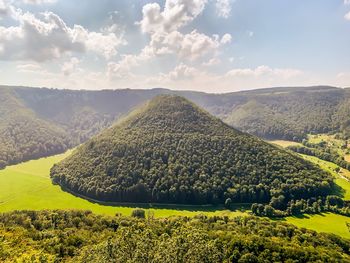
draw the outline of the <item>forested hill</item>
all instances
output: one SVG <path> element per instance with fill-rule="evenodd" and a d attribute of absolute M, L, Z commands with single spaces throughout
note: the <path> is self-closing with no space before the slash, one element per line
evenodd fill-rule
<path fill-rule="evenodd" d="M 59 153 L 69 148 L 71 145 L 68 139 L 66 132 L 59 126 L 44 120 L 36 117 L 35 113 L 23 105 L 21 101 L 16 98 L 13 93 L 13 90 L 5 89 L 0 89 L 0 169 L 9 164 L 16 163 L 22 161 L 36 158 L 47 155 L 51 155 Z"/>
<path fill-rule="evenodd" d="M 67 144 L 71 146 L 80 144 L 107 127 L 138 105 L 160 94 L 176 94 L 186 97 L 230 125 L 240 130 L 266 138 L 300 140 L 311 132 L 319 133 L 331 131 L 343 131 L 350 135 L 350 89 L 342 89 L 330 87 L 273 88 L 223 94 L 208 94 L 199 92 L 183 91 L 172 91 L 164 89 L 140 90 L 126 90 L 80 91 L 22 87 L 8 87 L 0 86 L 1 99 L 3 104 L 0 108 L 0 127 L 1 125 L 0 136 L 4 141 L 19 141 L 15 134 L 7 132 L 14 124 L 17 128 L 22 125 L 13 115 L 25 115 L 35 119 L 41 125 L 32 125 L 40 128 L 44 134 L 54 132 L 49 148 L 56 150 L 65 149 Z M 0 157 L 0 161 L 3 165 L 50 154 L 51 150 L 43 150 L 41 136 L 35 134 L 32 129 L 22 127 L 21 132 L 26 141 L 32 145 L 31 149 L 8 146 L 1 148 L 3 153 Z M 8 107 L 7 104 L 13 105 L 13 100 L 21 106 Z M 29 152 L 36 153 L 30 156 Z"/>
<path fill-rule="evenodd" d="M 174 203 L 191 204 L 212 204 L 223 203 L 229 198 L 234 202 L 269 202 L 274 196 L 282 207 L 288 200 L 328 195 L 333 183 L 330 175 L 295 155 L 273 146 L 255 137 L 236 130 L 182 97 L 171 95 L 160 95 L 131 113 L 112 127 L 94 137 L 81 146 L 69 157 L 52 168 L 51 175 L 52 181 L 75 193 L 101 201 Z"/>
<path fill-rule="evenodd" d="M 175 94 L 186 97 L 230 125 L 240 130 L 265 138 L 300 140 L 308 133 L 320 133 L 332 131 L 340 131 L 350 133 L 350 89 L 343 89 L 326 86 L 318 86 L 314 87 L 302 87 L 272 88 L 222 94 L 208 94 L 200 92 L 182 91 L 174 91 L 163 89 L 141 90 L 127 90 L 80 91 L 24 88 L 15 88 L 17 97 L 42 118 L 51 120 L 65 128 L 74 138 L 80 142 L 89 138 L 98 131 L 108 126 L 114 121 L 141 103 L 159 94 Z"/>
<path fill-rule="evenodd" d="M 233 93 L 228 96 L 227 100 L 231 101 L 231 112 L 225 112 L 221 116 L 226 122 L 247 132 L 266 138 L 285 139 L 300 141 L 309 133 L 343 132 L 346 136 L 350 136 L 350 90 L 330 87 L 311 87 L 307 88 L 285 88 L 265 89 L 247 92 Z"/>

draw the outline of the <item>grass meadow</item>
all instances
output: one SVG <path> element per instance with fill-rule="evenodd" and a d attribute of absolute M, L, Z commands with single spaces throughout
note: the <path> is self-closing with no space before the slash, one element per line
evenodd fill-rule
<path fill-rule="evenodd" d="M 15 210 L 74 209 L 90 210 L 97 214 L 115 215 L 117 213 L 128 215 L 137 207 L 141 207 L 152 213 L 155 217 L 182 216 L 194 216 L 200 214 L 204 214 L 210 216 L 217 215 L 233 217 L 243 215 L 247 215 L 247 212 L 225 210 L 223 207 L 203 206 L 172 206 L 148 205 L 145 207 L 133 205 L 114 205 L 116 206 L 98 204 L 75 196 L 62 190 L 59 186 L 52 184 L 49 175 L 50 168 L 56 163 L 68 156 L 72 151 L 66 153 L 46 158 L 39 159 L 8 167 L 0 172 L 0 212 L 6 212 Z M 350 238 L 350 233 L 347 226 L 350 222 L 350 218 L 343 216 L 330 213 L 315 215 L 306 215 L 298 217 L 288 217 L 283 220 L 297 226 L 306 228 L 321 232 L 333 233 L 346 238 Z M 320 166 L 334 175 L 338 186 L 338 194 L 342 195 L 344 199 L 350 200 L 350 183 L 338 175 L 334 170 L 337 166 L 335 164 L 323 161 L 318 158 L 307 156 L 302 157 Z M 288 141 L 283 143 L 287 145 Z"/>
<path fill-rule="evenodd" d="M 64 191 L 58 186 L 52 184 L 49 175 L 50 168 L 56 163 L 68 156 L 72 152 L 70 151 L 63 154 L 31 161 L 16 165 L 7 167 L 6 169 L 0 171 L 0 212 L 4 212 L 16 210 L 32 210 L 55 209 L 77 209 L 90 210 L 95 213 L 99 214 L 114 215 L 118 213 L 125 215 L 131 215 L 131 213 L 137 206 L 132 205 L 122 206 L 115 206 L 103 205 L 91 202 L 73 195 Z M 209 215 L 225 215 L 232 217 L 246 214 L 243 212 L 226 210 L 221 207 L 205 206 L 154 206 L 148 205 L 146 210 L 153 212 L 155 217 L 166 217 L 176 215 L 189 216 L 193 216 L 199 213 Z"/>

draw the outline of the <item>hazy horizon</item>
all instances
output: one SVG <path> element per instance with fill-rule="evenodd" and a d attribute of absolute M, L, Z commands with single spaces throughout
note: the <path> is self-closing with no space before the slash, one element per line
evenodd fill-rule
<path fill-rule="evenodd" d="M 350 87 L 339 87 L 327 85 L 322 85 L 300 86 L 284 86 L 276 87 L 278 86 L 265 87 L 246 89 L 222 92 L 194 90 L 192 89 L 177 89 L 162 87 L 156 87 L 134 88 L 105 88 L 89 89 L 76 87 L 74 88 L 47 87 L 43 86 L 43 87 L 36 86 L 16 85 L 4 85 L 0 84 L 0 88 L 5 87 L 9 88 L 16 87 L 22 88 L 43 89 L 57 90 L 82 91 L 114 91 L 131 90 L 135 91 L 160 90 L 164 90 L 176 92 L 194 92 L 210 94 L 219 94 L 217 95 L 224 94 L 244 92 L 263 90 L 283 89 L 287 89 L 291 88 L 296 89 L 304 89 L 322 87 L 327 87 L 337 89 L 349 89 Z"/>
<path fill-rule="evenodd" d="M 144 89 L 161 88 L 175 90 L 190 90 L 211 93 L 224 93 L 274 87 L 323 86 L 350 87 L 350 61 L 347 55 L 350 38 L 350 0 L 300 2 L 269 0 L 265 1 L 253 0 L 191 0 L 135 1 L 90 0 L 78 3 L 66 0 L 0 0 L 0 71 L 2 84 L 12 86 L 21 86 L 92 90 L 99 89 Z"/>

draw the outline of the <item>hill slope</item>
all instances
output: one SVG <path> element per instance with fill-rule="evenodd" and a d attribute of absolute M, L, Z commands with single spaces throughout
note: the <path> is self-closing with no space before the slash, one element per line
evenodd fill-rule
<path fill-rule="evenodd" d="M 331 176 L 294 155 L 268 144 L 253 136 L 239 132 L 182 97 L 163 95 L 155 98 L 120 121 L 114 126 L 88 141 L 71 156 L 51 169 L 52 181 L 74 192 L 94 199 L 106 201 L 176 203 L 196 204 L 223 203 L 228 197 L 237 202 L 268 202 L 273 194 L 284 200 L 328 194 L 332 183 Z"/>
<path fill-rule="evenodd" d="M 285 139 L 299 141 L 306 137 L 306 133 L 345 132 L 349 126 L 350 122 L 349 108 L 350 102 L 350 92 L 346 90 L 330 87 L 307 87 L 303 88 L 285 88 L 265 89 L 253 91 L 227 94 L 228 99 L 231 103 L 231 112 L 226 112 L 220 116 L 224 121 L 235 127 L 258 136 L 273 139 Z"/>
<path fill-rule="evenodd" d="M 200 92 L 182 91 L 173 91 L 164 89 L 142 90 L 125 90 L 81 91 L 23 88 L 15 88 L 17 97 L 23 101 L 25 105 L 37 113 L 40 117 L 53 121 L 67 130 L 78 143 L 82 142 L 103 129 L 138 105 L 160 94 L 174 94 L 182 96 L 192 101 L 237 129 L 265 138 L 276 139 L 302 140 L 309 133 L 320 133 L 332 131 L 349 133 L 350 119 L 349 109 L 350 101 L 350 89 L 343 89 L 326 86 L 316 86 L 314 87 L 296 87 L 263 89 L 222 94 L 208 94 Z"/>
<path fill-rule="evenodd" d="M 66 150 L 70 145 L 66 138 L 66 134 L 63 129 L 56 125 L 47 121 L 37 118 L 33 112 L 22 104 L 14 95 L 12 90 L 8 89 L 0 89 L 0 169 L 8 164 L 12 164 L 27 160 L 55 154 Z"/>
<path fill-rule="evenodd" d="M 7 87 L 1 86 L 0 95 L 6 92 L 6 96 L 2 95 L 3 107 L 0 106 L 0 125 L 5 130 L 2 137 L 4 141 L 17 141 L 16 136 L 9 131 L 19 123 L 26 123 L 30 126 L 33 122 L 11 121 L 14 115 L 22 116 L 24 111 L 31 114 L 25 116 L 42 124 L 30 127 L 21 126 L 21 133 L 27 140 L 27 144 L 33 145 L 31 149 L 15 147 L 15 154 L 12 147 L 2 147 L 2 166 L 10 163 L 23 161 L 38 155 L 43 156 L 50 155 L 50 151 L 43 150 L 38 146 L 43 144 L 41 136 L 32 136 L 32 134 L 40 132 L 34 127 L 39 127 L 45 133 L 61 135 L 47 136 L 51 138 L 61 137 L 71 147 L 82 143 L 109 126 L 138 105 L 160 94 L 175 94 L 183 96 L 191 100 L 228 124 L 238 129 L 264 138 L 275 139 L 284 139 L 301 141 L 308 133 L 337 132 L 343 132 L 346 136 L 350 136 L 350 89 L 342 89 L 330 87 L 273 88 L 223 94 L 208 94 L 200 92 L 184 91 L 174 91 L 163 89 L 141 90 L 124 90 L 80 91 L 22 87 Z M 61 139 L 50 139 L 50 146 L 56 150 L 63 149 Z M 6 106 L 11 101 L 20 106 Z M 26 153 L 30 151 L 37 153 L 32 157 Z M 16 155 L 16 158 L 6 157 Z"/>

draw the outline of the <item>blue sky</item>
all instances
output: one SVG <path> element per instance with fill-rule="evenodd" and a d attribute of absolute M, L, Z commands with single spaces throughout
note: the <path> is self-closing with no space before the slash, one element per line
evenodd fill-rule
<path fill-rule="evenodd" d="M 86 0 L 82 1 L 62 0 L 0 0 L 0 84 L 79 89 L 134 88 L 149 88 L 158 87 L 204 91 L 209 92 L 226 92 L 275 86 L 332 85 L 342 87 L 350 87 L 350 0 L 315 0 L 301 1 L 279 0 L 167 0 L 163 1 L 127 0 Z"/>

